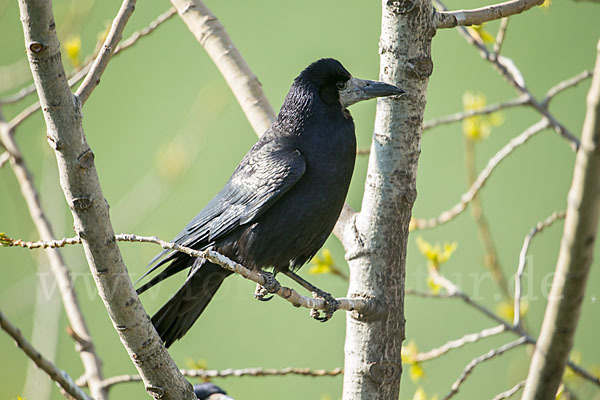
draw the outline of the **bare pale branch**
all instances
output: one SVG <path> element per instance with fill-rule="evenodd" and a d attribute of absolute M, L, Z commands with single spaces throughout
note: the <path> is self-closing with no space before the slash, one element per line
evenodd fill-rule
<path fill-rule="evenodd" d="M 509 350 L 517 347 L 528 342 L 527 337 L 523 336 L 498 348 L 490 351 L 480 356 L 475 358 L 467 364 L 461 375 L 453 384 L 451 390 L 442 400 L 448 400 L 458 393 L 460 387 L 476 367 L 480 364 L 504 353 Z"/>
<path fill-rule="evenodd" d="M 426 352 L 420 353 L 414 357 L 414 361 L 418 362 L 422 362 L 434 359 L 439 357 L 454 349 L 462 347 L 470 343 L 474 343 L 484 338 L 496 335 L 505 331 L 506 329 L 505 325 L 502 324 L 495 327 L 482 330 L 479 332 L 464 335 L 464 336 L 458 339 L 449 341 L 443 345 Z"/>
<path fill-rule="evenodd" d="M 131 234 L 119 234 L 114 236 L 117 241 L 128 242 L 132 242 L 153 243 L 159 245 L 164 249 L 175 250 L 186 254 L 193 257 L 197 257 L 206 259 L 228 270 L 238 274 L 247 279 L 264 286 L 266 284 L 264 276 L 256 271 L 248 269 L 215 251 L 211 250 L 198 251 L 175 243 L 164 241 L 155 237 L 151 237 L 139 236 Z M 296 307 L 302 307 L 311 309 L 324 310 L 327 308 L 324 300 L 316 298 L 311 298 L 301 295 L 293 289 L 287 287 L 281 286 L 275 294 L 286 300 Z M 56 248 L 63 247 L 67 245 L 82 244 L 82 240 L 77 237 L 57 240 L 28 242 L 18 239 L 13 239 L 5 237 L 0 237 L 0 243 L 7 246 L 18 246 L 31 249 L 42 248 Z M 339 303 L 338 310 L 355 311 L 361 314 L 368 314 L 374 311 L 374 303 L 366 299 L 356 298 L 341 298 L 336 299 Z"/>
<path fill-rule="evenodd" d="M 509 301 L 512 299 L 508 288 L 508 284 L 503 270 L 501 267 L 500 262 L 496 248 L 488 222 L 484 214 L 483 203 L 479 195 L 475 195 L 470 204 L 470 212 L 476 224 L 478 231 L 478 235 L 485 251 L 483 261 L 486 268 L 491 272 L 493 280 L 496 282 L 505 300 Z M 469 186 L 473 185 L 477 178 L 476 159 L 476 141 L 471 137 L 467 135 L 463 135 L 464 149 L 464 159 L 467 181 Z"/>
<path fill-rule="evenodd" d="M 492 104 L 476 110 L 470 110 L 448 115 L 443 117 L 437 118 L 424 122 L 423 127 L 424 131 L 434 128 L 441 125 L 459 122 L 465 119 L 478 115 L 485 115 L 500 111 L 504 109 L 520 106 L 529 103 L 529 97 L 525 95 L 503 102 Z"/>
<path fill-rule="evenodd" d="M 525 381 L 521 381 L 507 391 L 500 393 L 493 398 L 492 400 L 501 400 L 509 398 L 523 388 L 525 384 Z"/>
<path fill-rule="evenodd" d="M 585 70 L 575 76 L 565 80 L 559 83 L 548 90 L 545 97 L 540 103 L 543 106 L 547 108 L 550 102 L 555 96 L 559 94 L 565 90 L 573 87 L 593 76 L 591 70 Z"/>
<path fill-rule="evenodd" d="M 544 105 L 537 101 L 529 89 L 526 87 L 524 78 L 519 70 L 512 60 L 506 57 L 491 53 L 483 43 L 472 35 L 469 32 L 464 26 L 460 26 L 456 29 L 468 42 L 477 48 L 482 58 L 491 63 L 494 68 L 502 75 L 504 79 L 512 85 L 521 95 L 526 95 L 529 99 L 528 104 L 544 117 L 545 117 L 556 132 L 567 140 L 573 150 L 577 150 L 579 143 L 579 139 L 573 135 L 570 131 L 555 118 Z M 445 6 L 437 0 L 434 0 L 439 7 L 445 9 Z"/>
<path fill-rule="evenodd" d="M 479 115 L 486 115 L 506 109 L 516 107 L 523 105 L 529 105 L 532 98 L 529 94 L 523 94 L 518 97 L 502 102 L 492 104 L 476 110 L 469 110 L 452 114 L 424 122 L 423 127 L 424 131 L 434 128 L 441 125 L 459 122 L 467 118 Z M 547 108 L 550 101 L 565 90 L 575 86 L 592 76 L 591 71 L 586 70 L 570 78 L 560 82 L 548 90 L 545 97 L 539 104 L 545 108 Z M 364 154 L 368 154 L 370 149 L 364 149 Z M 364 155 L 360 149 L 357 153 L 359 155 Z"/>
<path fill-rule="evenodd" d="M 598 141 L 600 134 L 600 40 L 597 45 L 597 57 L 591 87 L 587 96 L 587 109 L 582 131 L 581 145 L 577 153 L 572 183 L 567 198 L 568 206 L 556 269 L 538 342 L 531 362 L 528 376 L 523 395 L 524 400 L 553 398 L 557 392 L 572 347 L 593 255 L 600 214 L 600 145 Z"/>
<path fill-rule="evenodd" d="M 223 26 L 214 14 L 199 0 L 171 0 L 179 15 L 211 58 L 225 79 L 242 108 L 255 132 L 260 136 L 267 130 L 275 119 L 275 112 L 266 98 L 258 79 L 253 73 L 230 38 Z"/>
<path fill-rule="evenodd" d="M 89 72 L 76 92 L 76 96 L 78 97 L 81 104 L 85 104 L 92 92 L 100 84 L 100 79 L 110 60 L 118 44 L 121 40 L 123 31 L 127 23 L 135 8 L 136 0 L 124 0 L 114 20 L 100 52 L 92 64 Z"/>
<path fill-rule="evenodd" d="M 93 399 L 77 386 L 71 377 L 64 371 L 57 368 L 52 362 L 48 360 L 41 354 L 27 341 L 18 328 L 8 321 L 0 310 L 0 327 L 14 339 L 17 346 L 22 349 L 29 358 L 66 392 L 74 398 L 78 400 L 91 400 Z"/>
<path fill-rule="evenodd" d="M 508 28 L 509 17 L 504 17 L 506 18 L 502 18 L 495 40 L 494 47 L 494 56 L 496 59 L 499 55 L 506 36 L 507 26 Z"/>
<path fill-rule="evenodd" d="M 253 368 L 236 369 L 214 370 L 195 369 L 181 370 L 181 373 L 185 376 L 205 379 L 235 377 L 256 377 L 277 376 L 296 375 L 312 377 L 334 377 L 343 374 L 343 369 L 339 368 L 331 370 L 313 370 L 306 368 L 297 368 L 287 367 L 289 368 L 277 369 Z M 140 375 L 122 375 L 104 379 L 104 387 L 109 388 L 117 384 L 142 381 Z"/>
<path fill-rule="evenodd" d="M 522 276 L 524 272 L 527 261 L 527 253 L 531 242 L 535 235 L 536 235 L 551 225 L 556 221 L 560 219 L 564 219 L 566 214 L 563 210 L 560 212 L 554 212 L 553 214 L 543 221 L 538 222 L 535 227 L 532 228 L 524 240 L 522 248 L 519 257 L 519 263 L 515 279 L 514 310 L 514 319 L 513 323 L 516 327 L 520 327 L 522 322 L 520 315 L 521 314 L 520 305 L 522 293 L 521 294 L 522 288 L 521 286 Z"/>
<path fill-rule="evenodd" d="M 28 86 L 21 89 L 17 92 L 11 95 L 5 96 L 7 97 L 0 98 L 0 105 L 9 104 L 15 103 L 21 100 L 27 96 L 35 92 L 35 84 L 32 84 Z"/>
<path fill-rule="evenodd" d="M 415 229 L 425 229 L 432 228 L 450 221 L 464 211 L 466 207 L 487 181 L 494 169 L 509 155 L 517 148 L 526 143 L 533 136 L 548 127 L 549 123 L 544 119 L 531 126 L 519 135 L 515 137 L 489 160 L 486 166 L 480 173 L 475 181 L 468 191 L 461 196 L 461 200 L 454 206 L 450 209 L 442 213 L 437 217 L 429 219 L 414 219 Z"/>
<path fill-rule="evenodd" d="M 504 326 L 505 330 L 512 332 L 519 336 L 525 336 L 530 344 L 536 345 L 536 340 L 527 333 L 502 318 L 482 304 L 477 302 L 468 295 L 462 291 L 460 287 L 448 279 L 444 277 L 436 269 L 430 269 L 430 275 L 434 283 L 443 287 L 446 293 L 433 293 L 418 291 L 411 289 L 406 289 L 406 294 L 424 298 L 439 299 L 457 298 L 461 300 L 466 304 L 477 310 L 492 320 Z M 600 387 L 600 377 L 592 374 L 570 360 L 567 365 L 576 374 Z"/>
<path fill-rule="evenodd" d="M 469 10 L 447 11 L 439 11 L 434 18 L 438 29 L 443 28 L 453 28 L 459 26 L 479 25 L 490 21 L 508 17 L 512 15 L 519 14 L 535 6 L 543 4 L 544 0 L 513 0 L 502 3 Z"/>

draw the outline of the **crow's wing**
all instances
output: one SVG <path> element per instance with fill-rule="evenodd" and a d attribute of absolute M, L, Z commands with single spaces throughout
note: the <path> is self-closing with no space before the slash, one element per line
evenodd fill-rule
<path fill-rule="evenodd" d="M 241 225 L 250 223 L 262 214 L 296 183 L 305 172 L 306 166 L 304 158 L 298 150 L 291 148 L 283 138 L 259 141 L 244 157 L 224 187 L 186 227 L 173 241 L 181 245 L 198 249 L 204 249 L 225 236 Z M 160 262 L 148 270 L 138 281 L 169 261 L 176 260 L 149 282 L 138 289 L 139 294 L 165 278 L 180 271 L 188 266 L 189 257 L 176 251 L 164 250 L 151 261 L 150 265 L 162 258 Z"/>

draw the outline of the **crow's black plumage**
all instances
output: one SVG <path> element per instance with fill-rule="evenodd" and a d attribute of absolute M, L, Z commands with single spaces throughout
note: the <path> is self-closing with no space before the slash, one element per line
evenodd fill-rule
<path fill-rule="evenodd" d="M 331 233 L 343 206 L 353 172 L 356 150 L 354 123 L 346 107 L 358 101 L 375 97 L 402 94 L 402 90 L 384 83 L 356 79 L 335 59 L 321 59 L 308 66 L 295 80 L 275 121 L 243 158 L 224 187 L 173 241 L 179 244 L 201 250 L 211 248 L 249 268 L 257 270 L 272 267 L 275 273 L 299 268 L 313 257 Z M 151 263 L 161 259 L 147 274 L 169 262 L 167 267 L 139 289 L 141 293 L 166 278 L 186 268 L 191 269 L 182 287 L 151 319 L 166 346 L 181 338 L 196 320 L 230 272 L 206 260 L 195 259 L 176 251 L 163 251 Z"/>

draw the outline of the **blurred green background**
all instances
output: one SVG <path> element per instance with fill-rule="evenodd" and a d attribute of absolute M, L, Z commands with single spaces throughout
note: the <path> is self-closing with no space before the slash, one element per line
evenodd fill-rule
<path fill-rule="evenodd" d="M 222 186 L 256 137 L 220 74 L 178 16 L 113 60 L 83 111 L 85 132 L 96 157 L 96 164 L 116 231 L 172 238 Z M 309 63 L 321 57 L 336 57 L 358 78 L 377 79 L 380 3 L 360 1 L 210 1 L 206 3 L 216 14 L 261 82 L 274 108 L 278 109 L 294 77 Z M 215 369 L 254 367 L 277 368 L 292 366 L 326 370 L 343 366 L 345 316 L 341 312 L 325 325 L 311 320 L 306 309 L 296 309 L 278 299 L 263 304 L 252 299 L 254 285 L 238 277 L 230 277 L 195 327 L 169 351 L 182 369 L 198 362 Z M 557 134 L 548 129 L 520 148 L 498 167 L 480 194 L 505 275 L 513 276 L 524 236 L 540 220 L 565 207 L 575 154 Z M 540 99 L 552 85 L 593 66 L 600 29 L 600 4 L 562 0 L 511 19 L 503 52 L 519 66 L 532 92 Z M 68 322 L 61 310 L 43 252 L 4 247 L 1 251 L 0 309 L 30 338 L 43 342 L 44 352 L 75 379 L 83 372 L 71 338 L 64 332 Z M 433 40 L 434 71 L 429 86 L 425 120 L 462 110 L 463 92 L 484 93 L 489 104 L 515 97 L 515 91 L 453 30 L 441 30 Z M 417 235 L 430 242 L 458 242 L 458 249 L 441 271 L 494 311 L 500 302 L 498 290 L 484 268 L 482 249 L 472 217 L 467 211 L 452 222 L 437 229 L 410 234 L 406 286 L 426 291 L 426 261 L 414 245 Z M 431 218 L 455 204 L 466 189 L 463 135 L 460 123 L 428 131 L 423 138 L 414 216 Z M 406 298 L 407 336 L 423 352 L 452 339 L 496 324 L 458 301 Z M 38 112 L 18 129 L 17 137 L 58 237 L 73 236 L 72 219 L 58 185 L 55 159 L 46 142 L 42 115 Z M 103 359 L 105 376 L 135 372 L 97 295 L 80 247 L 63 249 L 97 349 Z M 341 399 L 342 378 L 272 377 L 215 379 L 236 399 Z M 61 42 L 81 36 L 81 58 L 93 51 L 98 36 L 114 16 L 121 1 L 54 0 L 54 9 Z M 509 332 L 468 346 L 422 365 L 426 374 L 415 383 L 406 371 L 402 379 L 401 399 L 411 399 L 418 387 L 443 397 L 470 359 L 515 338 Z M 563 226 L 560 222 L 535 239 L 531 248 L 525 295 L 529 302 L 527 325 L 533 335 L 538 334 L 546 303 L 548 276 L 554 268 Z M 0 0 L 0 95 L 9 94 L 30 83 L 16 1 Z M 462 387 L 456 399 L 488 399 L 526 377 L 529 353 L 522 347 L 478 367 Z M 574 347 L 583 366 L 598 373 L 600 365 L 600 274 L 597 250 Z M 34 241 L 38 238 L 9 165 L 0 169 L 0 230 L 11 236 Z M 23 394 L 29 361 L 6 334 L 0 333 L 0 399 L 14 399 Z M 497 150 L 539 118 L 530 109 L 512 109 L 502 113 L 505 122 L 476 144 L 478 171 Z M 580 135 L 589 80 L 555 98 L 550 108 L 559 121 Z M 137 280 L 158 248 L 147 244 L 120 244 L 132 278 Z M 369 102 L 352 107 L 359 147 L 369 147 L 376 103 Z M 169 2 L 139 2 L 124 37 L 143 27 L 169 7 Z M 164 283 L 141 298 L 149 313 L 154 312 L 180 284 L 181 276 Z M 360 209 L 367 157 L 358 158 L 348 202 Z M 314 283 L 340 297 L 346 294 L 346 282 L 331 274 L 308 276 Z M 113 398 L 148 399 L 141 385 L 130 382 L 111 389 Z M 585 399 L 600 399 L 599 388 L 572 378 L 567 382 Z M 337 266 L 347 273 L 342 248 L 334 237 L 327 242 Z M 30 95 L 20 103 L 2 108 L 9 119 L 36 99 Z M 479 7 L 491 2 L 466 0 L 447 3 L 450 9 Z M 43 375 L 33 376 L 34 387 L 42 387 L 48 379 Z M 52 384 L 52 399 L 63 398 Z M 485 26 L 494 35 L 498 22 Z M 36 284 L 42 294 L 36 302 Z M 68 70 L 74 67 L 63 57 Z"/>

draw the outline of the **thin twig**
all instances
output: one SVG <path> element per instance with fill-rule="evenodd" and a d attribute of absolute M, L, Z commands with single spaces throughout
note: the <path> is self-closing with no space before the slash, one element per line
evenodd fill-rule
<path fill-rule="evenodd" d="M 145 27 L 135 32 L 131 35 L 125 40 L 121 41 L 114 53 L 113 56 L 135 44 L 139 39 L 150 34 L 156 29 L 163 23 L 171 18 L 176 15 L 176 11 L 174 7 L 170 7 L 169 9 L 162 13 L 152 21 Z"/>
<path fill-rule="evenodd" d="M 524 240 L 522 248 L 519 257 L 519 263 L 516 275 L 515 282 L 514 307 L 514 319 L 513 323 L 518 329 L 521 325 L 520 310 L 520 302 L 522 293 L 521 282 L 527 261 L 527 252 L 534 236 L 539 233 L 559 219 L 564 219 L 566 214 L 563 210 L 560 212 L 555 212 L 545 220 L 537 223 L 535 227 L 532 228 Z"/>
<path fill-rule="evenodd" d="M 113 57 L 137 43 L 139 39 L 145 37 L 151 33 L 163 23 L 175 15 L 176 14 L 175 9 L 171 8 L 160 15 L 147 26 L 138 31 L 135 32 L 120 44 L 113 53 Z M 10 129 L 13 130 L 35 112 L 40 109 L 40 104 L 38 100 L 22 111 L 9 122 Z M 83 67 L 73 73 L 69 78 L 69 87 L 73 87 L 87 75 L 95 58 L 91 58 Z M 35 85 L 32 86 L 35 92 Z"/>
<path fill-rule="evenodd" d="M 518 97 L 503 102 L 492 104 L 476 110 L 471 110 L 459 112 L 424 122 L 423 127 L 424 131 L 434 128 L 441 125 L 459 122 L 467 118 L 478 115 L 485 115 L 506 109 L 523 105 L 529 105 L 531 98 L 529 94 L 523 94 Z M 547 108 L 550 101 L 557 95 L 569 88 L 573 87 L 592 76 L 591 71 L 587 70 L 558 83 L 548 90 L 544 99 L 540 103 L 543 107 Z M 357 152 L 358 155 L 368 154 L 371 149 L 359 149 Z"/>
<path fill-rule="evenodd" d="M 69 375 L 64 371 L 59 369 L 50 361 L 45 358 L 27 341 L 18 328 L 8 321 L 0 310 L 0 327 L 12 337 L 15 341 L 17 346 L 22 349 L 29 358 L 66 392 L 70 395 L 79 400 L 93 400 L 82 390 L 77 386 Z"/>
<path fill-rule="evenodd" d="M 100 79 L 110 60 L 118 44 L 122 38 L 122 33 L 127 23 L 135 8 L 136 0 L 124 0 L 114 20 L 100 52 L 94 61 L 88 74 L 76 92 L 76 94 L 81 104 L 85 104 L 92 92 L 100 84 Z"/>
<path fill-rule="evenodd" d="M 475 358 L 470 362 L 466 366 L 461 375 L 453 384 L 451 390 L 442 400 L 448 400 L 454 396 L 459 390 L 460 386 L 467 378 L 476 366 L 483 362 L 484 362 L 502 354 L 507 351 L 528 342 L 526 337 L 523 336 L 496 349 L 493 349 L 486 353 L 480 356 Z"/>
<path fill-rule="evenodd" d="M 483 212 L 483 207 L 481 198 L 476 194 L 471 201 L 470 211 L 478 229 L 479 237 L 485 250 L 484 259 L 484 266 L 489 269 L 505 300 L 512 300 L 508 288 L 508 284 L 501 267 L 496 249 L 488 223 Z M 463 134 L 465 147 L 464 159 L 468 185 L 471 186 L 475 183 L 477 177 L 475 157 L 475 150 L 476 142 L 470 137 Z"/>
<path fill-rule="evenodd" d="M 504 392 L 500 393 L 493 398 L 492 400 L 503 400 L 509 398 L 516 393 L 521 389 L 524 387 L 526 381 L 524 380 L 523 380 L 508 390 Z"/>
<path fill-rule="evenodd" d="M 164 241 L 155 237 L 149 237 L 139 236 L 132 234 L 117 234 L 114 239 L 123 242 L 132 242 L 153 243 L 159 245 L 164 249 L 173 250 L 184 253 L 192 257 L 197 257 L 206 259 L 228 270 L 236 273 L 247 279 L 264 286 L 267 283 L 264 276 L 258 272 L 248 269 L 215 251 L 211 250 L 198 251 L 175 243 Z M 0 238 L 0 244 L 8 246 L 18 246 L 29 249 L 44 248 L 57 248 L 69 245 L 82 244 L 81 239 L 77 237 L 69 238 L 65 238 L 58 240 L 29 242 L 18 239 L 12 239 L 5 236 Z M 327 305 L 323 299 L 306 297 L 301 295 L 293 289 L 279 285 L 279 289 L 274 293 L 291 303 L 296 307 L 302 307 L 312 309 L 323 310 L 327 309 Z M 367 314 L 373 311 L 374 306 L 372 302 L 366 299 L 352 298 L 338 298 L 339 310 L 352 311 L 356 311 L 361 314 Z"/>
<path fill-rule="evenodd" d="M 492 104 L 476 110 L 469 110 L 452 114 L 424 122 L 423 127 L 423 131 L 428 130 L 441 125 L 448 124 L 461 121 L 468 118 L 479 115 L 486 115 L 505 109 L 520 106 L 529 103 L 529 96 L 521 96 L 504 102 Z"/>
<path fill-rule="evenodd" d="M 496 335 L 505 331 L 506 329 L 505 325 L 502 324 L 495 327 L 482 330 L 482 331 L 470 334 L 467 334 L 458 339 L 449 341 L 443 345 L 426 352 L 420 353 L 414 357 L 414 361 L 419 362 L 423 362 L 437 358 L 451 350 L 459 348 L 469 343 L 474 343 L 484 338 Z"/>
<path fill-rule="evenodd" d="M 36 91 L 35 84 L 34 85 L 33 83 L 28 86 L 21 89 L 17 92 L 11 95 L 9 95 L 3 98 L 0 98 L 0 105 L 10 104 L 15 103 L 21 100 L 27 96 L 33 93 Z"/>
<path fill-rule="evenodd" d="M 246 368 L 242 369 L 208 370 L 201 369 L 193 370 L 181 370 L 182 374 L 187 377 L 210 378 L 242 377 L 247 376 L 258 377 L 295 375 L 315 377 L 334 377 L 343 374 L 343 368 L 338 368 L 331 370 L 313 370 L 306 368 L 295 368 L 289 367 L 282 369 Z M 103 383 L 105 388 L 109 388 L 117 384 L 131 382 L 136 382 L 141 381 L 140 375 L 122 375 L 112 377 L 105 379 Z"/>
<path fill-rule="evenodd" d="M 439 11 L 434 18 L 435 22 L 437 28 L 452 28 L 458 26 L 482 25 L 483 23 L 521 13 L 537 5 L 542 4 L 544 0 L 513 0 L 502 3 L 483 7 L 471 10 L 443 11 Z"/>
<path fill-rule="evenodd" d="M 566 139 L 575 152 L 578 148 L 580 143 L 578 138 L 573 135 L 566 127 L 556 120 L 544 105 L 536 100 L 525 84 L 524 78 L 512 60 L 506 57 L 496 55 L 489 51 L 483 42 L 479 39 L 470 34 L 468 30 L 463 26 L 458 26 L 457 30 L 467 41 L 478 49 L 481 57 L 492 64 L 495 68 L 520 94 L 528 96 L 529 100 L 528 104 L 546 118 L 555 131 Z M 444 13 L 448 10 L 440 0 L 433 0 L 435 5 Z"/>
<path fill-rule="evenodd" d="M 578 149 L 580 143 L 578 138 L 573 135 L 566 127 L 556 120 L 546 107 L 536 100 L 531 92 L 525 85 L 525 81 L 520 71 L 511 59 L 499 55 L 494 56 L 480 40 L 474 37 L 469 32 L 464 26 L 458 26 L 458 31 L 467 41 L 478 49 L 481 57 L 492 64 L 495 68 L 520 94 L 528 96 L 529 100 L 528 104 L 541 114 L 546 119 L 556 132 L 562 136 L 567 140 L 574 151 Z M 445 10 L 445 6 L 438 0 L 433 0 L 441 9 Z"/>
<path fill-rule="evenodd" d="M 506 32 L 509 20 L 509 17 L 504 17 L 506 18 L 502 18 L 496 37 L 494 45 L 494 51 L 493 55 L 496 59 L 499 55 L 506 36 Z"/>
<path fill-rule="evenodd" d="M 464 292 L 455 284 L 441 275 L 437 271 L 433 271 L 432 279 L 435 283 L 443 287 L 447 293 L 439 293 L 423 292 L 408 288 L 404 291 L 406 295 L 411 295 L 423 298 L 440 299 L 457 298 L 461 300 L 466 304 L 474 308 L 496 322 L 503 325 L 506 331 L 510 331 L 519 336 L 525 336 L 530 344 L 536 345 L 536 340 L 525 332 L 520 330 L 509 322 L 500 317 L 485 306 L 477 302 Z M 568 360 L 567 366 L 576 374 L 600 387 L 600 376 L 596 376 L 587 371 L 580 366 Z"/>
<path fill-rule="evenodd" d="M 549 126 L 549 122 L 544 119 L 532 125 L 519 135 L 515 137 L 489 160 L 486 166 L 480 173 L 475 181 L 468 191 L 461 196 L 461 200 L 449 210 L 443 212 L 437 217 L 429 219 L 414 219 L 415 229 L 423 229 L 432 228 L 450 221 L 464 211 L 466 207 L 484 185 L 496 167 L 509 155 L 517 148 L 524 144 L 533 136 Z"/>
<path fill-rule="evenodd" d="M 559 83 L 548 90 L 545 96 L 540 103 L 543 107 L 547 108 L 550 102 L 555 96 L 559 94 L 563 91 L 577 85 L 583 81 L 589 78 L 593 75 L 591 70 L 586 70 L 574 76 Z"/>

